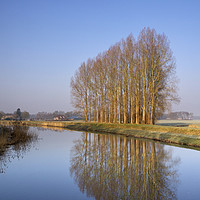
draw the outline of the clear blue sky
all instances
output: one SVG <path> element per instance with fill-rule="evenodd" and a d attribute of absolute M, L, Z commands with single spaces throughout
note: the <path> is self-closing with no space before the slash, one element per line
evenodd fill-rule
<path fill-rule="evenodd" d="M 9 112 L 13 112 L 19 107 L 22 111 L 26 110 L 33 114 L 42 111 L 51 112 L 57 110 L 69 111 L 74 110 L 70 104 L 70 81 L 71 77 L 82 62 L 94 57 L 99 53 L 105 51 L 113 44 L 128 36 L 132 32 L 136 38 L 139 32 L 145 27 L 155 28 L 158 33 L 165 32 L 171 43 L 171 48 L 175 55 L 177 66 L 177 75 L 179 79 L 179 95 L 181 98 L 181 103 L 177 106 L 172 107 L 174 111 L 188 111 L 200 116 L 200 14 L 199 10 L 200 6 L 200 1 L 185 1 L 161 0 L 157 1 L 153 0 L 139 1 L 129 0 L 99 1 L 91 0 L 69 1 L 53 0 L 55 1 L 35 0 L 30 1 L 24 0 L 0 0 L 0 111 Z"/>

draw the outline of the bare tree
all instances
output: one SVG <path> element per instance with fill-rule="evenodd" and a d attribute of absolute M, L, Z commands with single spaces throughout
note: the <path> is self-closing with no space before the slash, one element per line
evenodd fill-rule
<path fill-rule="evenodd" d="M 171 51 L 167 37 L 163 34 L 157 34 L 154 29 L 144 28 L 140 33 L 136 41 L 131 33 L 125 40 L 124 40 L 112 46 L 105 52 L 99 55 L 94 59 L 88 59 L 87 63 L 82 63 L 80 67 L 71 81 L 72 93 L 74 106 L 84 111 L 85 119 L 91 121 L 92 109 L 94 116 L 94 120 L 98 122 L 121 123 L 135 123 L 154 124 L 156 119 L 169 107 L 172 101 L 177 101 L 176 88 L 175 63 L 172 51 Z"/>
<path fill-rule="evenodd" d="M 73 96 L 72 102 L 75 107 L 84 111 L 85 119 L 86 123 L 88 120 L 88 85 L 89 87 L 88 82 L 89 78 L 88 75 L 88 71 L 86 67 L 85 63 L 82 63 L 79 69 L 76 73 L 74 77 L 72 77 L 71 82 L 71 90 L 72 98 Z"/>

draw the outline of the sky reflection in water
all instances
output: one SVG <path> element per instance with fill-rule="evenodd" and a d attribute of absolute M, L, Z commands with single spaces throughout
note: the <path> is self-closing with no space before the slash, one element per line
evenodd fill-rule
<path fill-rule="evenodd" d="M 38 134 L 39 138 L 36 144 L 32 145 L 28 152 L 24 152 L 22 156 L 11 158 L 7 165 L 5 172 L 0 174 L 1 199 L 85 199 L 131 199 L 135 198 L 152 199 L 198 199 L 200 192 L 199 190 L 200 180 L 199 170 L 200 166 L 200 153 L 199 151 L 169 146 L 149 141 L 136 140 L 120 136 L 91 134 L 64 130 L 57 131 L 46 129 L 29 128 L 34 132 Z M 13 152 L 9 151 L 11 156 Z"/>

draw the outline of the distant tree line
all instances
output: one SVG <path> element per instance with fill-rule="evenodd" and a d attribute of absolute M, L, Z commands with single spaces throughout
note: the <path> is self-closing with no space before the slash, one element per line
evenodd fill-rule
<path fill-rule="evenodd" d="M 66 112 L 62 111 L 48 112 L 39 112 L 36 114 L 28 114 L 30 113 L 26 111 L 20 112 L 22 111 L 18 108 L 14 113 L 5 113 L 2 111 L 0 111 L 0 120 L 29 120 L 27 119 L 34 120 L 54 120 L 55 117 L 64 116 L 66 120 L 73 120 L 71 119 L 82 120 L 83 118 L 83 113 L 79 111 L 74 111 Z"/>
<path fill-rule="evenodd" d="M 160 118 L 160 119 L 164 119 L 177 120 L 192 120 L 193 118 L 193 113 L 190 113 L 185 111 L 182 111 L 178 112 L 170 112 L 169 114 L 165 114 L 161 117 Z"/>
<path fill-rule="evenodd" d="M 53 119 L 60 116 L 64 116 L 66 120 L 77 119 L 83 119 L 83 114 L 79 111 L 72 111 L 68 112 L 60 111 L 57 111 L 53 112 L 39 112 L 35 115 L 32 115 L 32 119 L 41 120 L 55 120 Z"/>
<path fill-rule="evenodd" d="M 0 111 L 0 120 L 26 120 L 30 118 L 30 116 L 29 112 L 25 111 L 21 112 L 20 108 L 19 108 L 13 113 L 5 113 L 2 111 Z"/>
<path fill-rule="evenodd" d="M 177 101 L 176 89 L 175 62 L 167 37 L 163 34 L 157 34 L 154 29 L 144 28 L 140 33 L 137 40 L 135 40 L 132 34 L 109 48 L 105 53 L 98 54 L 96 58 L 92 59 L 89 58 L 86 63 L 82 63 L 71 80 L 71 89 L 73 105 L 84 113 L 85 121 L 89 121 L 116 123 L 137 123 L 154 124 L 156 119 L 163 114 L 163 113 L 170 105 L 172 101 Z"/>

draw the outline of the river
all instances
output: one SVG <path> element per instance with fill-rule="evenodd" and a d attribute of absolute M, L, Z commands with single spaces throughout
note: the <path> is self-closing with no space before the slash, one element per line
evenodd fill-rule
<path fill-rule="evenodd" d="M 54 199 L 64 200 L 69 199 L 154 199 L 199 199 L 200 195 L 200 151 L 197 149 L 189 149 L 181 147 L 177 147 L 146 140 L 140 140 L 129 137 L 120 136 L 105 134 L 88 133 L 58 129 L 47 129 L 30 127 L 28 131 L 32 132 L 38 136 L 37 141 L 35 139 L 33 142 L 18 148 L 11 146 L 4 152 L 0 154 L 0 199 L 5 200 L 26 200 L 45 199 L 49 200 Z"/>

